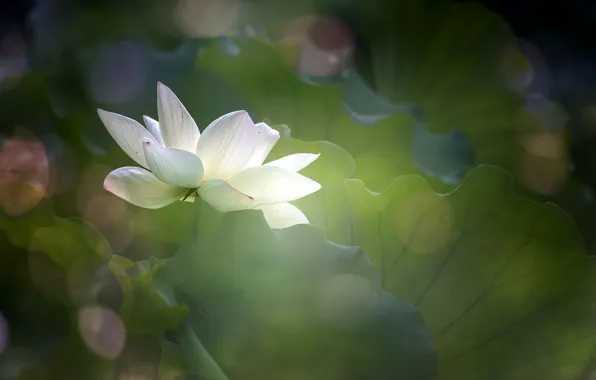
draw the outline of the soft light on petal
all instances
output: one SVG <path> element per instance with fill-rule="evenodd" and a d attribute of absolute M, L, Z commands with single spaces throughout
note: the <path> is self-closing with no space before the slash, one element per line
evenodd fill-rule
<path fill-rule="evenodd" d="M 200 159 L 193 153 L 182 150 L 171 148 L 166 148 L 145 138 L 143 145 L 147 162 L 152 173 L 161 181 L 171 185 L 189 188 L 197 188 L 200 184 L 203 174 L 203 166 Z"/>
<path fill-rule="evenodd" d="M 119 197 L 137 206 L 152 209 L 160 208 L 170 204 L 183 197 L 187 189 L 177 187 L 166 184 L 160 181 L 149 171 L 138 167 L 123 167 L 115 170 L 108 174 L 104 182 L 104 188 Z"/>
<path fill-rule="evenodd" d="M 162 145 L 164 145 L 163 139 L 161 133 L 159 125 L 159 122 L 152 118 L 148 116 L 144 115 L 143 117 L 144 121 L 145 124 L 150 133 L 152 134 L 156 141 Z"/>
<path fill-rule="evenodd" d="M 280 135 L 278 131 L 270 127 L 265 123 L 259 123 L 255 125 L 257 136 L 257 140 L 254 152 L 246 167 L 250 167 L 262 165 L 263 163 L 274 146 L 280 138 Z"/>
<path fill-rule="evenodd" d="M 146 138 L 155 141 L 154 137 L 149 131 L 136 121 L 127 117 L 114 113 L 98 109 L 97 111 L 100 118 L 115 141 L 134 161 L 144 167 L 148 167 L 142 147 L 142 140 Z"/>
<path fill-rule="evenodd" d="M 309 165 L 317 159 L 321 154 L 299 153 L 286 156 L 274 161 L 268 162 L 265 166 L 279 167 L 287 171 L 293 172 L 297 172 L 303 169 Z"/>
<path fill-rule="evenodd" d="M 307 217 L 296 207 L 289 203 L 281 203 L 279 204 L 262 206 L 258 208 L 262 210 L 265 218 L 270 227 L 274 229 L 280 229 L 299 224 L 309 224 Z"/>
<path fill-rule="evenodd" d="M 258 139 L 257 131 L 250 117 L 246 111 L 235 111 L 222 116 L 211 123 L 203 132 L 199 140 L 197 148 L 197 154 L 202 160 L 205 170 L 205 179 L 220 179 L 225 180 L 245 167 L 253 155 Z"/>
<path fill-rule="evenodd" d="M 229 185 L 225 181 L 219 180 L 212 180 L 203 184 L 198 190 L 199 196 L 213 208 L 221 212 L 226 212 L 250 209 L 254 208 L 255 204 L 254 200 L 250 197 L 240 192 Z"/>
<path fill-rule="evenodd" d="M 259 204 L 272 204 L 292 201 L 301 198 L 317 191 L 321 188 L 320 184 L 306 177 L 294 172 L 290 172 L 277 167 L 269 166 L 259 166 L 245 169 L 233 176 L 227 181 L 232 187 L 241 192 L 250 196 Z"/>
<path fill-rule="evenodd" d="M 160 129 L 163 140 L 165 146 L 184 150 L 195 153 L 195 151 L 200 134 L 199 130 L 194 120 L 175 94 L 166 86 L 158 81 L 157 89 L 158 109 L 158 114 Z"/>

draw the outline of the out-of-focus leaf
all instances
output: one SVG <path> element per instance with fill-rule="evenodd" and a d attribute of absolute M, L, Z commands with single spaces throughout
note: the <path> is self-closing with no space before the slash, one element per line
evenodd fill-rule
<path fill-rule="evenodd" d="M 116 277 L 123 291 L 123 301 L 120 311 L 120 315 L 126 327 L 128 333 L 134 335 L 141 335 L 146 334 L 161 338 L 165 332 L 171 329 L 177 329 L 186 316 L 188 308 L 176 304 L 172 298 L 171 290 L 166 287 L 161 288 L 153 279 L 156 272 L 162 268 L 164 264 L 159 259 L 150 259 L 135 263 L 123 257 L 114 255 L 109 264 L 109 268 Z"/>
<path fill-rule="evenodd" d="M 124 38 L 142 38 L 160 45 L 174 42 L 177 34 L 173 25 L 174 18 L 170 17 L 173 4 L 155 0 L 145 1 L 133 1 L 124 6 L 120 2 L 110 0 L 99 3 L 93 1 L 73 3 L 69 1 L 58 0 L 49 2 L 38 2 L 31 12 L 29 19 L 32 32 L 32 41 L 35 58 L 42 64 L 49 65 L 54 64 L 63 51 L 71 48 L 92 45 L 102 41 L 118 40 Z M 112 26 L 107 29 L 106 25 Z"/>
<path fill-rule="evenodd" d="M 414 106 L 406 104 L 401 106 L 392 104 L 387 100 L 373 91 L 356 70 L 350 70 L 345 80 L 342 84 L 343 94 L 343 103 L 347 113 L 354 118 L 357 123 L 365 125 L 373 125 L 386 118 L 398 112 L 410 112 L 414 111 Z"/>
<path fill-rule="evenodd" d="M 444 1 L 432 2 L 416 0 L 407 0 L 397 3 L 387 3 L 374 16 L 376 22 L 364 17 L 356 27 L 369 46 L 370 56 L 365 60 L 356 60 L 366 66 L 360 67 L 380 93 L 392 102 L 403 103 L 413 103 L 420 107 L 425 125 L 433 132 L 447 133 L 455 130 L 472 133 L 511 130 L 513 118 L 523 104 L 520 95 L 507 88 L 499 66 L 505 53 L 515 42 L 513 33 L 498 15 L 477 3 Z"/>
<path fill-rule="evenodd" d="M 235 379 L 292 378 L 325 379 L 389 378 L 430 379 L 435 375 L 435 359 L 433 345 L 417 310 L 382 291 L 377 271 L 359 248 L 336 245 L 327 241 L 315 226 L 299 226 L 274 232 L 268 227 L 260 211 L 245 211 L 225 214 L 220 224 L 212 233 L 192 242 L 173 257 L 161 273 L 195 304 L 201 305 L 203 323 L 193 323 L 205 348 L 227 376 Z"/>
<path fill-rule="evenodd" d="M 415 176 L 400 177 L 380 194 L 369 193 L 360 181 L 348 180 L 347 187 L 353 210 L 353 244 L 361 245 L 380 269 L 384 288 L 388 291 L 419 308 L 430 328 L 438 347 L 440 379 L 525 379 L 529 378 L 574 379 L 584 370 L 596 347 L 593 322 L 594 311 L 593 292 L 584 285 L 585 268 L 593 266 L 585 256 L 581 239 L 569 217 L 556 205 L 535 203 L 514 193 L 510 176 L 504 171 L 491 166 L 481 166 L 470 173 L 455 191 L 447 195 L 437 195 L 422 178 Z"/>
<path fill-rule="evenodd" d="M 223 372 L 219 365 L 215 362 L 198 338 L 192 328 L 188 327 L 180 334 L 180 342 L 182 351 L 184 355 L 185 367 L 186 369 L 185 374 L 188 379 L 221 380 L 228 380 L 228 378 Z"/>
<path fill-rule="evenodd" d="M 591 184 L 581 182 L 577 180 L 571 180 L 555 198 L 555 202 L 566 210 L 577 224 L 582 234 L 590 256 L 596 256 L 596 237 L 593 233 L 593 226 L 596 225 L 596 195 Z"/>
<path fill-rule="evenodd" d="M 347 6 L 345 17 L 349 20 L 362 41 L 362 47 L 356 51 L 355 64 L 356 69 L 370 86 L 391 104 L 416 106 L 420 120 L 430 133 L 448 134 L 458 130 L 470 141 L 477 163 L 492 164 L 511 169 L 517 168 L 518 141 L 516 118 L 523 105 L 522 94 L 508 86 L 508 70 L 503 71 L 503 62 L 510 55 L 521 56 L 513 33 L 499 16 L 481 5 L 473 2 L 408 0 L 395 2 L 381 0 L 375 11 L 357 12 L 363 2 Z"/>
<path fill-rule="evenodd" d="M 415 129 L 414 136 L 412 143 L 411 153 L 414 160 L 423 173 L 439 178 L 445 183 L 450 184 L 459 184 L 463 178 L 466 171 L 474 165 L 475 159 L 472 147 L 470 142 L 465 135 L 459 132 L 453 132 L 446 134 L 437 134 L 429 132 L 422 123 L 418 123 Z"/>

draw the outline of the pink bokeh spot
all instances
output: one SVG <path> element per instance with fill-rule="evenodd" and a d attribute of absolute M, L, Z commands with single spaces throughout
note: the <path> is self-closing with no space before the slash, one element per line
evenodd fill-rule
<path fill-rule="evenodd" d="M 0 150 L 0 204 L 6 213 L 12 216 L 17 216 L 25 213 L 37 205 L 47 193 L 50 181 L 50 168 L 46 150 L 42 142 L 36 138 L 15 137 L 4 141 Z"/>
<path fill-rule="evenodd" d="M 126 337 L 124 326 L 118 315 L 111 310 L 100 306 L 89 306 L 80 310 L 78 314 L 78 327 L 83 340 L 90 351 L 102 357 L 113 360 L 117 358 L 121 353 L 125 345 Z"/>
<path fill-rule="evenodd" d="M 8 344 L 9 338 L 9 326 L 7 321 L 1 313 L 0 314 L 0 356 L 2 353 L 6 348 Z"/>

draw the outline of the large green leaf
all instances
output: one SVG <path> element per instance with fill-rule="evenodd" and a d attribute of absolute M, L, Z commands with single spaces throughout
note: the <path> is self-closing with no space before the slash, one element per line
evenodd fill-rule
<path fill-rule="evenodd" d="M 430 132 L 441 133 L 460 131 L 471 141 L 477 163 L 492 164 L 512 169 L 516 167 L 516 159 L 520 149 L 517 132 L 516 117 L 523 108 L 523 100 L 516 86 L 511 84 L 512 76 L 527 77 L 531 69 L 525 65 L 520 74 L 518 68 L 509 62 L 511 56 L 523 58 L 517 46 L 514 34 L 500 16 L 475 2 L 406 0 L 398 2 L 387 1 L 367 16 L 353 18 L 353 25 L 368 48 L 358 50 L 356 56 L 356 67 L 371 86 L 389 101 L 398 104 L 415 104 L 419 109 L 420 120 Z M 443 159 L 449 161 L 451 156 L 447 155 Z"/>
<path fill-rule="evenodd" d="M 230 379 L 337 379 L 373 378 L 378 379 L 431 379 L 435 374 L 435 352 L 424 323 L 416 309 L 396 299 L 381 289 L 378 273 L 360 248 L 336 245 L 327 241 L 318 228 L 304 225 L 274 232 L 267 225 L 260 211 L 246 211 L 225 214 L 212 233 L 195 240 L 179 252 L 161 272 L 195 308 L 193 326 L 205 348 Z M 208 207 L 198 202 L 197 207 Z"/>
<path fill-rule="evenodd" d="M 356 57 L 361 70 L 379 92 L 390 100 L 399 103 L 413 103 L 419 106 L 425 122 L 431 131 L 440 132 L 460 131 L 485 133 L 512 129 L 512 119 L 522 106 L 522 99 L 517 93 L 507 87 L 502 63 L 510 49 L 514 49 L 515 36 L 499 15 L 474 2 L 407 0 L 395 3 L 389 1 L 370 17 L 364 17 L 357 21 L 355 27 L 370 49 L 362 51 L 363 57 Z"/>
<path fill-rule="evenodd" d="M 397 179 L 382 194 L 371 193 L 358 180 L 348 180 L 346 184 L 352 207 L 353 244 L 361 245 L 381 271 L 384 289 L 418 307 L 429 326 L 438 347 L 441 379 L 576 379 L 591 361 L 596 345 L 593 293 L 584 281 L 594 265 L 586 258 L 582 241 L 574 225 L 564 211 L 552 204 L 539 204 L 517 195 L 513 190 L 511 177 L 504 171 L 491 166 L 482 166 L 473 170 L 455 191 L 447 195 L 437 195 L 423 179 L 417 176 L 405 176 Z"/>
<path fill-rule="evenodd" d="M 531 67 L 520 52 L 513 32 L 501 17 L 478 3 L 470 2 L 410 0 L 400 1 L 364 1 L 338 2 L 334 0 L 323 0 L 313 7 L 347 22 L 358 36 L 359 44 L 356 49 L 355 63 L 344 82 L 341 97 L 347 111 L 358 119 L 360 124 L 375 124 L 371 120 L 380 120 L 401 110 L 411 112 L 414 106 L 421 121 L 431 133 L 463 132 L 472 142 L 477 162 L 513 167 L 518 148 L 515 119 L 524 105 L 518 82 L 524 82 L 531 74 Z M 323 96 L 333 100 L 331 87 L 321 88 L 305 85 L 313 102 L 305 97 L 304 91 L 295 91 L 292 82 L 298 80 L 293 74 L 282 76 L 280 70 L 274 70 L 266 53 L 247 44 L 244 49 L 258 51 L 259 59 L 248 59 L 253 64 L 243 65 L 251 53 L 243 51 L 233 64 L 223 65 L 203 56 L 201 61 L 225 74 L 244 96 L 248 90 L 261 115 L 270 108 L 291 107 L 302 115 L 297 116 L 287 113 L 285 123 L 294 123 L 304 117 L 311 117 L 320 123 L 327 116 L 337 117 L 328 103 L 320 100 Z M 399 131 L 402 142 L 393 141 L 393 149 L 407 152 L 410 138 L 401 126 Z M 358 162 L 357 154 L 350 145 L 338 140 L 331 134 L 326 139 L 339 144 L 352 153 Z M 264 17 L 260 20 L 267 25 L 283 23 L 289 21 Z M 409 173 L 401 169 L 405 161 L 391 160 L 399 174 Z M 381 148 L 386 143 L 371 132 L 369 137 Z M 306 136 L 296 129 L 296 136 L 310 140 L 322 139 L 317 136 Z M 380 151 L 369 150 L 378 162 L 385 155 Z M 252 76 L 254 80 L 243 80 L 242 76 Z M 443 160 L 450 160 L 450 155 L 442 155 Z M 284 101 L 289 96 L 293 97 L 293 102 Z M 292 17 L 299 16 L 301 12 L 293 12 Z M 302 14 L 310 13 L 305 7 Z M 290 53 L 289 61 L 296 58 Z M 365 142 L 361 148 L 368 149 Z"/>

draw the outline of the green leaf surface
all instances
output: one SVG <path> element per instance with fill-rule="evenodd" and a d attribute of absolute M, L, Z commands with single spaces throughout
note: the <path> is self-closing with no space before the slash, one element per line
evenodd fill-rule
<path fill-rule="evenodd" d="M 213 359 L 198 338 L 192 328 L 186 327 L 182 332 L 180 336 L 180 345 L 184 356 L 186 372 L 185 373 L 187 378 L 191 380 L 195 378 L 205 380 L 228 380 L 228 378 L 218 364 Z"/>
<path fill-rule="evenodd" d="M 470 133 L 512 130 L 512 119 L 522 106 L 522 99 L 516 92 L 508 88 L 502 70 L 502 63 L 515 41 L 514 34 L 501 17 L 478 3 L 468 2 L 407 0 L 399 2 L 388 2 L 370 17 L 364 17 L 357 21 L 355 26 L 369 46 L 368 55 L 356 58 L 359 68 L 379 92 L 390 100 L 399 104 L 413 103 L 419 106 L 425 123 L 431 131 L 445 133 L 456 130 Z"/>
<path fill-rule="evenodd" d="M 127 332 L 132 335 L 141 335 L 146 334 L 161 338 L 165 332 L 171 329 L 177 329 L 187 315 L 187 307 L 175 304 L 172 300 L 167 287 L 160 288 L 159 283 L 152 280 L 154 276 L 163 266 L 163 262 L 157 259 L 149 259 L 136 263 L 123 257 L 114 255 L 109 264 L 109 268 L 116 277 L 123 291 L 123 301 L 120 311 L 120 315 L 126 327 Z"/>
<path fill-rule="evenodd" d="M 416 105 L 419 119 L 431 133 L 447 134 L 456 131 L 463 132 L 472 143 L 477 163 L 498 165 L 510 169 L 516 168 L 519 147 L 516 118 L 524 106 L 517 82 L 531 75 L 531 67 L 527 65 L 516 66 L 517 58 L 526 62 L 519 50 L 513 32 L 500 16 L 478 3 L 470 2 L 409 0 L 399 2 L 382 0 L 373 11 L 365 12 L 358 11 L 361 2 L 357 1 L 346 10 L 350 23 L 363 42 L 363 48 L 356 50 L 355 68 L 377 93 L 395 105 Z M 448 162 L 452 159 L 448 154 L 440 158 Z"/>
<path fill-rule="evenodd" d="M 179 252 L 160 273 L 201 312 L 194 312 L 193 324 L 201 343 L 227 376 L 234 379 L 358 379 L 362 378 L 391 379 L 395 378 L 430 379 L 435 375 L 435 352 L 426 328 L 417 310 L 383 291 L 377 271 L 359 248 L 336 245 L 326 240 L 318 228 L 311 226 L 299 226 L 274 232 L 267 225 L 260 211 L 245 211 L 225 214 L 213 232 L 198 239 Z"/>
<path fill-rule="evenodd" d="M 593 292 L 584 282 L 594 264 L 586 258 L 582 241 L 574 225 L 564 211 L 552 204 L 538 204 L 514 193 L 511 177 L 503 170 L 490 166 L 480 166 L 472 171 L 454 192 L 438 196 L 420 176 L 406 176 L 398 178 L 381 194 L 371 193 L 358 180 L 348 180 L 346 184 L 352 207 L 353 244 L 361 245 L 381 271 L 384 289 L 420 309 L 433 335 L 438 348 L 440 379 L 522 379 L 533 378 L 556 379 L 574 379 L 584 370 L 596 347 L 593 324 L 589 322 L 594 317 Z"/>

